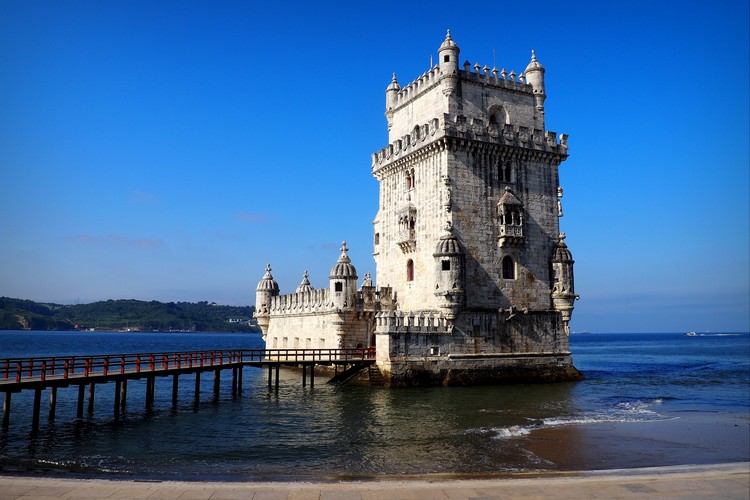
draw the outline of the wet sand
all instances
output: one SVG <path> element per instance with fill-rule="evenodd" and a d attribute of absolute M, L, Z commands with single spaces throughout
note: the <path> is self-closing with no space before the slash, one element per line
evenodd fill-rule
<path fill-rule="evenodd" d="M 564 471 L 622 469 L 683 465 L 688 464 L 712 464 L 750 461 L 750 419 L 749 415 L 697 412 L 678 412 L 666 415 L 672 419 L 649 422 L 621 422 L 563 426 L 538 429 L 524 438 L 521 446 L 540 459 L 540 469 Z"/>

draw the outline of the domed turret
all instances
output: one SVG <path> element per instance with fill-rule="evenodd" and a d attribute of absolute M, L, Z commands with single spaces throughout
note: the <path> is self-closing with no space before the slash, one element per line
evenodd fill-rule
<path fill-rule="evenodd" d="M 447 221 L 444 232 L 440 237 L 433 255 L 435 262 L 436 285 L 435 296 L 439 298 L 440 307 L 447 319 L 451 320 L 456 317 L 463 303 L 465 285 L 463 276 L 464 260 L 464 254 L 459 241 L 452 231 L 452 224 Z"/>
<path fill-rule="evenodd" d="M 397 78 L 395 73 L 393 73 L 392 81 L 391 82 L 386 89 L 386 111 L 385 113 L 388 123 L 389 130 L 391 126 L 391 122 L 393 115 L 394 109 L 397 103 L 397 96 L 401 89 L 400 85 L 398 83 Z"/>
<path fill-rule="evenodd" d="M 308 271 L 306 270 L 305 270 L 303 275 L 303 279 L 299 286 L 297 287 L 296 292 L 298 293 L 302 292 L 306 292 L 314 290 L 314 289 L 311 285 L 309 279 Z"/>
<path fill-rule="evenodd" d="M 441 76 L 441 80 L 444 80 L 445 88 L 443 91 L 445 95 L 450 95 L 454 93 L 458 82 L 458 65 L 460 49 L 451 37 L 449 29 L 445 39 L 438 50 L 439 61 L 439 65 Z"/>
<path fill-rule="evenodd" d="M 524 72 L 528 84 L 532 85 L 536 109 L 543 112 L 544 108 L 544 102 L 546 98 L 544 83 L 544 77 L 545 69 L 536 59 L 535 51 L 533 49 L 532 52 L 531 61 Z"/>
<path fill-rule="evenodd" d="M 569 323 L 574 305 L 574 301 L 580 297 L 575 294 L 574 286 L 573 267 L 574 262 L 572 255 L 564 241 L 566 236 L 562 232 L 559 236 L 559 240 L 553 252 L 551 260 L 553 282 L 552 285 L 552 300 L 554 309 L 561 312 L 563 324 L 566 333 L 569 333 Z"/>
<path fill-rule="evenodd" d="M 271 301 L 272 297 L 279 295 L 279 288 L 278 284 L 272 277 L 270 264 L 267 264 L 265 274 L 256 287 L 256 294 L 255 311 L 254 316 L 257 320 L 259 326 L 265 336 L 270 319 L 270 315 Z"/>
<path fill-rule="evenodd" d="M 356 269 L 352 264 L 347 252 L 346 242 L 342 242 L 341 254 L 335 265 L 332 267 L 329 278 L 330 280 L 330 293 L 333 300 L 334 307 L 340 309 L 349 308 L 353 308 L 355 304 L 355 300 L 357 275 Z"/>

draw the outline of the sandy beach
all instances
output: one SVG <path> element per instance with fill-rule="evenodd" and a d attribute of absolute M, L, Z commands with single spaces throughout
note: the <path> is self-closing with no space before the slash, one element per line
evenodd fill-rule
<path fill-rule="evenodd" d="M 89 498 L 168 499 L 337 499 L 425 499 L 440 498 L 463 499 L 524 498 L 706 498 L 747 499 L 750 495 L 750 462 L 725 464 L 612 470 L 607 471 L 540 474 L 518 474 L 488 479 L 448 479 L 437 477 L 425 477 L 410 479 L 339 482 L 331 483 L 287 482 L 262 483 L 234 482 L 203 482 L 147 481 L 0 476 L 0 499 Z"/>

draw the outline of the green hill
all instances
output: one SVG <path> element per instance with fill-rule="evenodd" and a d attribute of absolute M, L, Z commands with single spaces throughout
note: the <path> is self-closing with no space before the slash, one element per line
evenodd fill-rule
<path fill-rule="evenodd" d="M 173 331 L 177 330 L 194 331 L 245 332 L 259 331 L 251 321 L 254 310 L 253 306 L 240 307 L 219 305 L 206 302 L 168 302 L 129 300 L 108 300 L 88 304 L 66 305 L 36 302 L 28 300 L 0 297 L 0 330 L 70 330 L 77 329 L 149 331 Z"/>

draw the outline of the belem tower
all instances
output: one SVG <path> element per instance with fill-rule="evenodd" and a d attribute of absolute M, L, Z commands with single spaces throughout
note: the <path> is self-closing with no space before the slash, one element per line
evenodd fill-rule
<path fill-rule="evenodd" d="M 256 316 L 268 348 L 374 348 L 380 376 L 387 386 L 440 384 L 463 385 L 514 382 L 579 380 L 582 376 L 572 363 L 569 347 L 569 323 L 575 300 L 572 257 L 558 226 L 562 211 L 558 167 L 567 157 L 567 135 L 545 130 L 545 70 L 532 50 L 531 61 L 521 74 L 459 60 L 460 51 L 449 32 L 438 50 L 438 64 L 402 88 L 394 75 L 385 92 L 389 144 L 372 155 L 372 173 L 379 182 L 379 205 L 373 224 L 373 253 L 376 264 L 375 280 L 367 273 L 358 288 L 359 277 L 343 243 L 326 288 L 313 289 L 306 272 L 296 292 L 282 295 L 268 265 L 256 291 Z"/>

